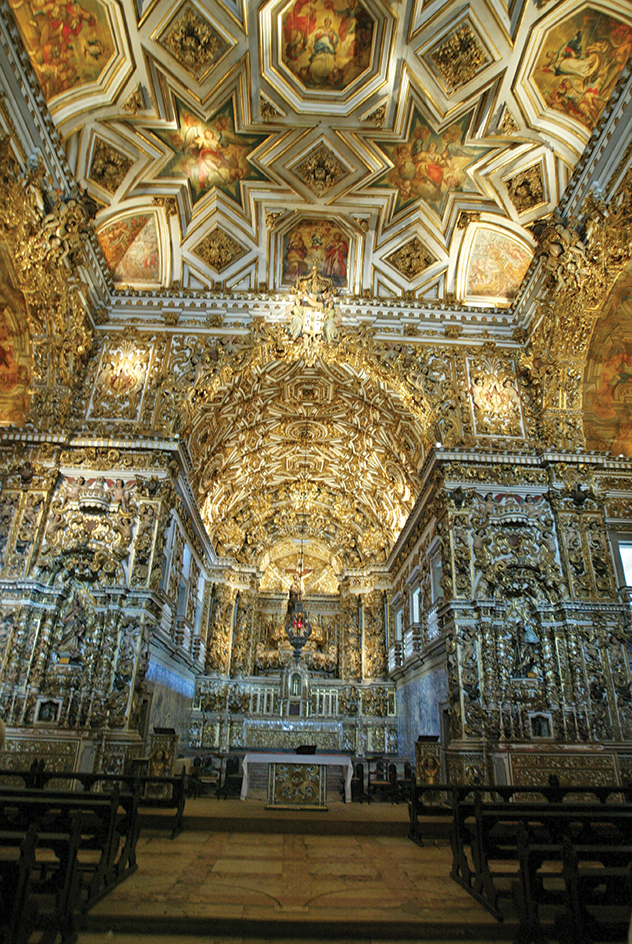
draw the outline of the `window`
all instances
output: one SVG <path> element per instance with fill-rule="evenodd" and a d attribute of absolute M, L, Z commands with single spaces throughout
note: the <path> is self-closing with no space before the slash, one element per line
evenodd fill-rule
<path fill-rule="evenodd" d="M 632 542 L 620 542 L 618 546 L 622 565 L 625 583 L 625 586 L 632 587 Z"/>
<path fill-rule="evenodd" d="M 395 614 L 395 641 L 401 641 L 402 637 L 402 610 L 398 609 Z"/>
<path fill-rule="evenodd" d="M 434 604 L 438 599 L 442 597 L 441 578 L 442 574 L 440 553 L 437 551 L 432 555 L 430 565 L 432 603 Z"/>
<path fill-rule="evenodd" d="M 411 617 L 413 623 L 420 623 L 420 587 L 416 587 L 411 594 Z"/>

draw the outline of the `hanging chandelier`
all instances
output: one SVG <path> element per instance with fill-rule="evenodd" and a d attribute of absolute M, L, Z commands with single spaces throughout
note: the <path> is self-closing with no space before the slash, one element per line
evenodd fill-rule
<path fill-rule="evenodd" d="M 302 599 L 302 592 L 299 588 L 299 592 L 292 601 L 292 593 L 290 593 L 290 604 L 286 621 L 285 629 L 290 643 L 294 650 L 294 660 L 298 664 L 302 650 L 312 633 L 312 628 L 307 616 Z M 298 563 L 302 570 L 302 560 Z M 299 576 L 299 586 L 301 579 Z"/>

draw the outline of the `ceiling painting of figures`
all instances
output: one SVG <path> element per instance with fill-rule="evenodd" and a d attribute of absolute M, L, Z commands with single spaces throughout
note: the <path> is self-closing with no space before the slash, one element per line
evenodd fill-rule
<path fill-rule="evenodd" d="M 371 185 L 375 188 L 393 187 L 397 189 L 396 213 L 421 198 L 438 213 L 442 212 L 446 197 L 451 192 L 477 191 L 468 177 L 468 168 L 487 153 L 490 149 L 464 144 L 470 115 L 464 116 L 440 133 L 434 132 L 415 108 L 407 137 L 404 143 L 394 144 L 379 143 L 379 147 L 393 163 L 394 167 Z"/>
<path fill-rule="evenodd" d="M 23 293 L 16 287 L 13 267 L 8 252 L 0 248 L 0 425 L 19 425 L 23 423 L 30 400 L 29 389 L 32 371 L 32 364 L 26 305 Z"/>
<path fill-rule="evenodd" d="M 590 130 L 594 128 L 624 68 L 632 50 L 632 28 L 616 18 L 591 7 L 587 7 L 562 21 L 548 32 L 534 69 L 532 77 L 548 107 L 578 121 Z"/>
<path fill-rule="evenodd" d="M 282 280 L 283 284 L 294 283 L 298 277 L 306 275 L 315 263 L 321 276 L 331 279 L 335 286 L 342 287 L 347 285 L 349 245 L 348 237 L 335 223 L 325 220 L 302 220 L 283 237 L 283 259 Z"/>
<path fill-rule="evenodd" d="M 93 83 L 97 81 L 115 54 L 115 45 L 106 8 L 97 0 L 62 2 L 39 0 L 9 0 L 21 36 L 47 102 L 71 89 Z"/>
<path fill-rule="evenodd" d="M 485 299 L 490 303 L 492 299 L 501 303 L 508 302 L 515 297 L 532 259 L 533 251 L 521 241 L 507 234 L 482 226 L 476 230 L 470 252 L 464 294 L 466 299 Z"/>
<path fill-rule="evenodd" d="M 632 456 L 632 266 L 628 266 L 615 283 L 594 330 L 584 377 L 583 392 L 584 418 L 584 429 L 587 449 L 612 452 L 616 455 Z"/>
<path fill-rule="evenodd" d="M 123 217 L 105 225 L 98 233 L 98 240 L 112 274 L 115 284 L 146 284 L 159 283 L 161 274 L 160 257 L 160 250 L 155 213 L 140 213 Z"/>
<path fill-rule="evenodd" d="M 360 75 L 367 70 L 370 64 L 375 26 L 374 20 L 359 0 L 343 0 L 339 10 L 333 0 L 291 0 L 281 15 L 283 38 L 282 61 L 291 73 L 308 89 L 345 89 Z"/>
<path fill-rule="evenodd" d="M 242 206 L 241 181 L 266 181 L 265 177 L 250 162 L 249 157 L 265 139 L 266 135 L 247 135 L 236 131 L 233 99 L 229 100 L 211 116 L 208 121 L 204 121 L 184 103 L 176 99 L 177 130 L 153 129 L 153 133 L 169 146 L 174 155 L 160 172 L 159 177 L 187 179 L 191 188 L 193 203 L 198 201 L 214 188 L 218 188 Z"/>

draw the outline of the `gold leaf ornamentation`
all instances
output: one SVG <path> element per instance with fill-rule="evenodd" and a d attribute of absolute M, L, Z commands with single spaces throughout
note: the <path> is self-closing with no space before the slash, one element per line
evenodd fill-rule
<path fill-rule="evenodd" d="M 518 213 L 523 214 L 545 202 L 546 196 L 541 165 L 537 164 L 522 171 L 506 181 L 509 196 Z"/>
<path fill-rule="evenodd" d="M 137 87 L 130 95 L 122 105 L 123 110 L 133 115 L 145 109 L 145 103 L 142 88 L 139 84 Z"/>
<path fill-rule="evenodd" d="M 327 192 L 341 180 L 348 175 L 348 171 L 341 163 L 336 156 L 325 144 L 321 144 L 299 163 L 292 168 L 294 173 L 308 188 L 311 192 L 319 196 Z"/>
<path fill-rule="evenodd" d="M 464 23 L 450 33 L 440 45 L 430 52 L 430 58 L 439 74 L 452 93 L 469 82 L 483 69 L 491 62 L 491 58 L 483 46 L 469 23 Z"/>
<path fill-rule="evenodd" d="M 435 261 L 418 236 L 414 236 L 402 246 L 386 257 L 386 261 L 404 276 L 407 281 L 412 281 Z"/>
<path fill-rule="evenodd" d="M 226 48 L 226 44 L 222 38 L 204 18 L 191 6 L 187 4 L 160 36 L 158 41 L 189 74 L 197 80 L 205 74 Z"/>
<path fill-rule="evenodd" d="M 211 268 L 219 273 L 223 271 L 238 259 L 247 253 L 248 249 L 219 227 L 217 225 L 194 249 L 195 254 Z"/>
<path fill-rule="evenodd" d="M 118 189 L 134 162 L 107 142 L 97 138 L 93 153 L 89 175 L 89 179 L 113 195 Z"/>

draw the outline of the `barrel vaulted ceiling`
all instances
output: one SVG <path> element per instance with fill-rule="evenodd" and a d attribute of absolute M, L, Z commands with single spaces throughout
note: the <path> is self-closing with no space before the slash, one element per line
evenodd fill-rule
<path fill-rule="evenodd" d="M 625 0 L 557 2 L 550 0 L 272 0 L 257 4 L 239 0 L 78 0 L 63 5 L 32 0 L 8 0 L 74 173 L 99 206 L 96 230 L 116 290 L 166 289 L 290 293 L 295 281 L 316 267 L 346 301 L 392 297 L 493 309 L 511 306 L 537 245 L 531 226 L 552 213 L 628 60 L 632 46 L 632 7 Z M 339 569 L 384 560 L 418 493 L 417 472 L 428 432 L 396 390 L 341 362 L 283 358 L 215 388 L 187 429 L 202 514 L 219 551 L 265 568 L 269 587 L 287 585 L 287 568 L 309 515 L 310 544 L 306 558 L 313 589 L 332 590 Z"/>

